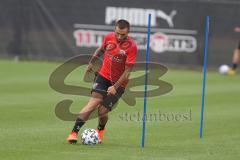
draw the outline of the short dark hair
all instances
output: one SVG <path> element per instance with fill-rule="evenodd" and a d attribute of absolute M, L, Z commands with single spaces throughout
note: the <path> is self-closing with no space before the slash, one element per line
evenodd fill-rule
<path fill-rule="evenodd" d="M 121 19 L 116 22 L 116 26 L 120 28 L 118 29 L 123 29 L 128 28 L 129 31 L 130 29 L 130 25 L 128 21 L 123 19 Z"/>

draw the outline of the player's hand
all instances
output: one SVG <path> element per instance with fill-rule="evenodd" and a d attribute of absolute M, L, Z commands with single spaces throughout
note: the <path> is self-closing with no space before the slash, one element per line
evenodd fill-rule
<path fill-rule="evenodd" d="M 116 90 L 114 86 L 110 86 L 107 91 L 107 95 L 111 95 L 109 94 L 115 95 L 117 91 Z"/>
<path fill-rule="evenodd" d="M 89 63 L 87 67 L 86 72 L 89 73 L 93 72 L 93 64 L 91 63 Z"/>
<path fill-rule="evenodd" d="M 235 27 L 234 31 L 236 32 L 240 32 L 240 27 Z"/>

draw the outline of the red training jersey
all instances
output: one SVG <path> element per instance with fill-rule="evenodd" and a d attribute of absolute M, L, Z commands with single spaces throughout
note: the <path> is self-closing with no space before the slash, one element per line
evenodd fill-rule
<path fill-rule="evenodd" d="M 112 33 L 107 34 L 104 39 L 101 47 L 105 52 L 104 51 L 103 63 L 99 71 L 99 74 L 112 82 L 117 82 L 123 73 L 125 69 L 125 65 L 134 65 L 136 61 L 137 53 L 137 47 L 134 41 L 131 37 L 129 37 L 125 40 L 121 42 L 118 42 L 114 32 L 110 32 Z M 124 83 L 126 84 L 121 84 L 124 88 L 127 84 L 127 82 Z"/>

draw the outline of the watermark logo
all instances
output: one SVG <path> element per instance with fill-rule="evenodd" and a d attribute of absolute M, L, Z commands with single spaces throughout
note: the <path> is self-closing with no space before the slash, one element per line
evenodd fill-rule
<path fill-rule="evenodd" d="M 141 122 L 143 121 L 143 117 L 145 116 L 145 121 L 148 122 L 181 122 L 192 121 L 192 111 L 190 108 L 188 111 L 182 112 L 162 112 L 159 110 L 155 112 L 150 112 L 145 115 L 141 112 L 137 112 L 131 113 L 127 112 L 119 114 L 119 120 L 127 122 Z"/>
<path fill-rule="evenodd" d="M 49 80 L 49 84 L 51 88 L 60 93 L 68 95 L 74 95 L 91 97 L 91 89 L 84 86 L 77 86 L 66 84 L 65 81 L 66 77 L 74 70 L 87 64 L 92 55 L 79 55 L 72 58 L 66 61 L 66 62 L 55 69 L 50 76 Z M 157 63 L 150 62 L 149 64 L 148 81 L 148 85 L 156 86 L 154 89 L 148 90 L 147 95 L 149 97 L 157 97 L 165 94 L 169 92 L 173 89 L 173 86 L 169 83 L 162 80 L 159 78 L 167 72 L 167 68 L 161 64 Z M 132 106 L 136 105 L 136 98 L 144 98 L 144 92 L 143 87 L 144 89 L 145 74 L 140 74 L 142 75 L 136 77 L 130 78 L 129 82 L 125 91 L 125 92 L 121 98 L 127 105 Z M 70 109 L 73 102 L 71 99 L 64 99 L 57 103 L 55 109 L 55 113 L 58 118 L 62 120 L 69 121 L 74 121 L 79 114 L 77 113 L 71 113 Z M 99 60 L 95 62 L 93 70 L 96 71 L 91 74 L 87 74 L 81 79 L 85 82 L 93 84 L 94 83 L 95 75 L 102 63 L 100 58 Z M 146 62 L 137 62 L 134 66 L 133 72 L 140 72 L 145 70 Z M 97 111 L 92 113 L 90 119 L 98 117 Z M 131 88 L 139 87 L 142 86 L 140 90 L 133 89 Z M 118 105 L 116 104 L 112 109 L 113 109 Z M 95 87 L 95 85 L 92 86 Z"/>

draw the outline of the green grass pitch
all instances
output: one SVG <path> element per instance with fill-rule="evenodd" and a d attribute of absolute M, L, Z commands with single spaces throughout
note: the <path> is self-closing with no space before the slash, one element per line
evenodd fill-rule
<path fill-rule="evenodd" d="M 143 108 L 143 99 L 138 97 L 136 107 L 130 107 L 121 100 L 119 106 L 110 113 L 110 119 L 107 125 L 107 130 L 103 144 L 94 146 L 86 146 L 79 143 L 75 145 L 71 145 L 66 142 L 66 138 L 70 132 L 74 122 L 64 121 L 57 118 L 54 111 L 56 105 L 60 100 L 67 99 L 75 100 L 70 111 L 77 113 L 83 106 L 87 102 L 88 98 L 79 96 L 66 95 L 56 92 L 49 87 L 48 80 L 51 73 L 60 63 L 35 62 L 19 62 L 0 60 L 0 159 L 7 160 L 70 160 L 74 159 L 91 160 L 103 159 L 108 160 L 116 159 L 123 160 L 213 160 L 240 160 L 240 75 L 231 77 L 220 75 L 216 72 L 208 72 L 207 77 L 204 134 L 203 139 L 199 139 L 199 129 L 201 105 L 202 77 L 202 73 L 198 71 L 192 71 L 171 69 L 160 79 L 162 79 L 172 84 L 174 88 L 170 93 L 162 96 L 148 99 L 148 105 L 147 112 L 152 114 L 160 112 L 165 114 L 184 115 L 187 116 L 179 120 L 167 119 L 159 119 L 146 122 L 146 135 L 145 148 L 141 149 L 141 134 L 142 122 L 130 117 L 142 112 Z M 70 84 L 79 85 L 81 82 L 81 77 L 83 70 L 77 68 L 68 78 L 66 82 Z M 94 119 L 87 122 L 83 128 L 95 128 L 98 120 Z M 128 113 L 128 117 L 123 117 Z"/>

